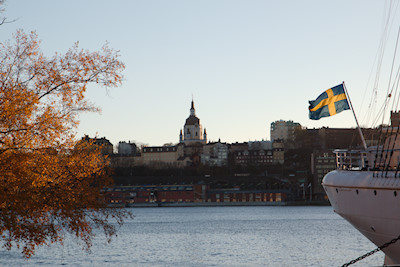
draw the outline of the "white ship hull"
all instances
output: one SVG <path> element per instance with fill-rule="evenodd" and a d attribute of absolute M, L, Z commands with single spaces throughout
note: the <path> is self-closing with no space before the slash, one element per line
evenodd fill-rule
<path fill-rule="evenodd" d="M 396 238 L 400 235 L 400 178 L 395 178 L 395 172 L 388 172 L 386 177 L 381 177 L 382 171 L 378 173 L 373 177 L 373 171 L 355 171 L 338 170 L 328 173 L 324 178 L 322 184 L 335 211 L 350 223 L 378 247 Z M 400 264 L 400 240 L 398 242 L 389 246 L 383 250 L 386 256 L 385 263 L 396 264 Z"/>

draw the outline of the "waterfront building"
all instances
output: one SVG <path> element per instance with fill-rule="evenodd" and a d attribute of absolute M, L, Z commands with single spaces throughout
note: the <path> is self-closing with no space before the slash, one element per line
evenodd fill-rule
<path fill-rule="evenodd" d="M 248 149 L 245 149 L 241 150 L 236 150 L 232 152 L 231 153 L 233 157 L 234 163 L 235 165 L 239 165 L 245 167 L 250 165 L 250 158 Z"/>
<path fill-rule="evenodd" d="M 201 156 L 203 152 L 203 148 L 204 144 L 198 142 L 194 142 L 194 143 L 183 144 L 179 144 L 183 147 L 184 154 L 183 158 L 185 159 L 189 159 L 190 160 L 190 164 L 188 163 L 188 165 L 196 166 L 200 164 L 201 162 Z"/>
<path fill-rule="evenodd" d="M 271 149 L 251 149 L 250 151 L 249 149 L 250 155 L 250 159 L 253 165 L 258 166 L 265 166 L 273 164 L 273 150 Z"/>
<path fill-rule="evenodd" d="M 130 140 L 127 144 L 125 141 L 120 141 L 118 144 L 118 149 L 117 147 L 118 153 L 119 155 L 124 156 L 130 155 L 135 156 L 137 152 L 137 147 L 135 143 L 131 143 Z"/>
<path fill-rule="evenodd" d="M 129 186 L 115 186 L 112 188 L 105 189 L 105 198 L 108 204 L 114 205 L 127 206 L 131 204 L 161 203 L 192 203 L 205 202 L 206 197 L 206 193 L 209 188 L 207 185 L 196 184 L 194 185 L 183 184 L 179 185 L 151 185 Z"/>
<path fill-rule="evenodd" d="M 284 141 L 281 139 L 275 139 L 272 144 L 273 154 L 273 163 L 278 164 L 284 164 L 284 146 L 285 148 Z"/>
<path fill-rule="evenodd" d="M 232 202 L 241 202 L 245 203 L 260 202 L 284 202 L 287 200 L 287 196 L 290 192 L 284 189 L 280 190 L 242 190 L 239 188 L 215 189 L 211 189 L 209 185 L 199 184 L 181 184 L 177 185 L 150 185 L 128 186 L 115 186 L 111 188 L 105 188 L 104 193 L 106 202 L 111 205 L 124 206 L 129 206 L 133 204 L 168 203 L 197 203 L 212 202 L 216 203 L 223 202 L 227 203 Z"/>
<path fill-rule="evenodd" d="M 179 141 L 181 143 L 188 145 L 195 143 L 207 144 L 207 136 L 206 129 L 203 130 L 200 120 L 196 115 L 194 105 L 194 101 L 192 100 L 191 104 L 190 113 L 189 117 L 186 119 L 185 123 L 184 128 L 180 130 Z"/>
<path fill-rule="evenodd" d="M 311 156 L 311 169 L 313 176 L 313 190 L 314 190 L 313 194 L 315 199 L 317 200 L 326 196 L 325 192 L 321 185 L 324 176 L 331 171 L 336 169 L 336 156 L 332 150 L 326 150 L 322 151 L 314 151 Z"/>
<path fill-rule="evenodd" d="M 254 147 L 251 149 L 242 150 L 240 151 L 238 150 L 232 153 L 234 160 L 235 165 L 239 165 L 244 167 L 249 166 L 266 166 L 274 164 L 273 157 L 273 150 L 271 149 L 262 149 L 254 148 Z"/>
<path fill-rule="evenodd" d="M 233 143 L 229 145 L 230 154 L 231 153 L 235 153 L 237 151 L 242 151 L 247 150 L 249 146 L 248 142 L 239 143 L 237 142 L 235 143 Z"/>
<path fill-rule="evenodd" d="M 100 138 L 94 137 L 96 138 L 91 138 L 87 135 L 83 136 L 85 137 L 82 137 L 81 141 L 90 142 L 91 142 L 95 145 L 101 146 L 101 151 L 103 155 L 112 155 L 113 153 L 113 146 L 111 142 L 107 139 L 104 137 Z"/>
<path fill-rule="evenodd" d="M 161 168 L 166 167 L 183 167 L 189 164 L 187 159 L 185 159 L 184 154 L 183 145 L 179 145 L 169 146 L 155 146 L 143 147 L 141 155 L 143 165 L 148 165 L 153 167 L 157 167 Z"/>
<path fill-rule="evenodd" d="M 118 153 L 113 155 L 114 156 L 110 157 L 111 161 L 111 166 L 114 168 L 131 168 L 135 166 L 143 165 L 141 160 L 140 153 L 138 153 L 136 144 L 135 143 L 120 141 L 117 148 Z"/>
<path fill-rule="evenodd" d="M 273 156 L 272 141 L 252 141 L 244 143 L 237 143 L 231 144 L 230 149 L 231 156 L 235 165 L 239 165 L 244 167 L 249 166 L 267 166 L 273 164 Z"/>
<path fill-rule="evenodd" d="M 288 121 L 281 120 L 273 122 L 272 121 L 270 128 L 270 135 L 272 143 L 275 140 L 280 139 L 286 142 L 290 143 L 295 141 L 295 131 L 299 129 L 301 129 L 301 125 L 298 123 L 294 122 L 290 120 Z"/>
<path fill-rule="evenodd" d="M 272 148 L 272 141 L 263 140 L 261 141 L 250 141 L 248 142 L 248 146 L 249 150 L 261 150 L 259 149 L 267 150 L 271 150 Z"/>
<path fill-rule="evenodd" d="M 226 143 L 221 143 L 220 140 L 218 142 L 208 143 L 203 146 L 203 150 L 201 156 L 201 163 L 205 165 L 212 166 L 226 166 L 228 162 L 228 155 L 229 151 L 228 146 Z"/>

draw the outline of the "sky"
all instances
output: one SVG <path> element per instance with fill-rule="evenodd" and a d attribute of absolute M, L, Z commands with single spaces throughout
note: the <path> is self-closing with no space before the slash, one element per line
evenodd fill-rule
<path fill-rule="evenodd" d="M 385 15 L 390 2 L 374 0 L 339 0 L 335 1 L 319 0 L 281 0 L 277 1 L 261 0 L 133 0 L 129 1 L 77 0 L 62 1 L 46 0 L 7 0 L 3 15 L 15 22 L 2 25 L 0 29 L 0 43 L 11 38 L 18 28 L 28 32 L 35 30 L 42 42 L 42 51 L 50 57 L 56 52 L 65 53 L 77 40 L 81 49 L 98 50 L 107 42 L 114 49 L 120 51 L 121 59 L 126 64 L 123 86 L 109 90 L 94 85 L 89 87 L 86 97 L 102 109 L 101 113 L 84 113 L 80 115 L 81 122 L 77 132 L 77 138 L 87 135 L 108 138 L 115 146 L 120 141 L 132 141 L 153 146 L 179 142 L 179 133 L 190 113 L 190 105 L 193 98 L 199 122 L 207 129 L 208 140 L 232 143 L 270 139 L 270 123 L 279 120 L 292 120 L 308 128 L 331 127 L 343 128 L 356 126 L 352 111 L 346 111 L 331 117 L 315 121 L 308 119 L 308 101 L 316 99 L 322 92 L 345 81 L 355 111 L 362 126 L 370 127 L 366 113 L 375 109 L 369 105 L 376 73 L 377 54 L 383 30 Z M 398 1 L 390 7 L 395 19 L 390 24 L 391 30 L 382 66 L 391 66 L 399 20 Z M 382 67 L 377 100 L 387 94 L 384 80 L 389 80 L 390 68 Z"/>

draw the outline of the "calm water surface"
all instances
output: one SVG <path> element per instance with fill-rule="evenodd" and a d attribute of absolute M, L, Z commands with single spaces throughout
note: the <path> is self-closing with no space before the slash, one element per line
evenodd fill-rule
<path fill-rule="evenodd" d="M 17 249 L 10 251 L 0 250 L 0 266 L 169 266 L 339 266 L 375 248 L 376 247 L 360 234 L 342 218 L 333 212 L 331 207 L 180 207 L 178 208 L 140 208 L 131 210 L 136 217 L 128 221 L 119 231 L 119 236 L 108 245 L 101 234 L 96 237 L 90 254 L 84 251 L 71 239 L 67 239 L 64 246 L 56 245 L 39 249 L 34 257 L 28 260 L 23 260 L 20 253 Z M 380 252 L 352 266 L 375 266 L 382 265 L 384 255 Z"/>

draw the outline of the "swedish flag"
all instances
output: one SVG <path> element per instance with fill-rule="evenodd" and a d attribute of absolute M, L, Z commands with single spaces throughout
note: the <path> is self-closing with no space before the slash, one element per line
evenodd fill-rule
<path fill-rule="evenodd" d="M 317 99 L 313 101 L 309 101 L 310 106 L 309 107 L 309 118 L 313 120 L 318 120 L 323 117 L 326 117 L 334 115 L 344 110 L 350 109 L 350 107 L 345 93 L 343 83 L 327 90 L 320 95 Z"/>

